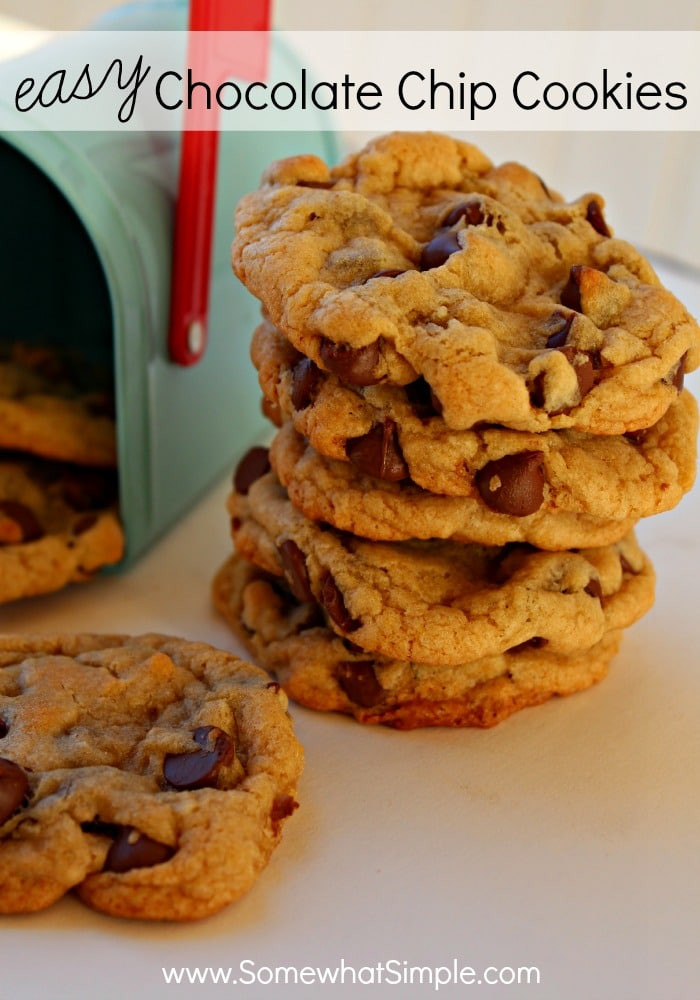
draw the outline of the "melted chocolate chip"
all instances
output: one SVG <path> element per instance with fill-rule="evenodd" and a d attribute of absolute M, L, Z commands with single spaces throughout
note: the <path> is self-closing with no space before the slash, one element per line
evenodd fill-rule
<path fill-rule="evenodd" d="M 271 689 L 276 694 L 281 690 L 281 686 L 278 682 L 274 681 L 270 681 L 265 685 L 267 689 Z"/>
<path fill-rule="evenodd" d="M 320 602 L 329 615 L 339 628 L 346 632 L 356 631 L 361 625 L 360 621 L 352 618 L 345 605 L 343 596 L 330 572 L 326 571 L 323 578 L 321 587 Z"/>
<path fill-rule="evenodd" d="M 679 394 L 682 392 L 684 385 L 685 366 L 687 357 L 687 351 L 679 361 L 669 382 L 675 387 Z"/>
<path fill-rule="evenodd" d="M 150 867 L 165 862 L 175 853 L 175 849 L 168 845 L 155 841 L 131 826 L 121 826 L 107 854 L 103 870 L 118 873 L 125 872 L 137 868 Z"/>
<path fill-rule="evenodd" d="M 337 664 L 335 673 L 339 686 L 352 702 L 362 707 L 371 707 L 379 703 L 384 698 L 384 690 L 377 679 L 372 661 L 344 661 Z"/>
<path fill-rule="evenodd" d="M 387 419 L 381 424 L 377 424 L 365 435 L 347 440 L 346 451 L 349 460 L 362 473 L 372 477 L 390 481 L 399 481 L 408 477 L 409 471 L 402 454 L 398 438 L 396 423 L 392 419 Z"/>
<path fill-rule="evenodd" d="M 545 638 L 540 636 L 535 636 L 520 643 L 506 651 L 512 653 L 516 653 L 531 649 L 539 649 L 547 645 L 549 641 Z"/>
<path fill-rule="evenodd" d="M 81 823 L 81 828 L 84 832 L 107 837 L 114 839 L 118 836 L 123 828 L 119 824 L 104 822 L 98 819 Z"/>
<path fill-rule="evenodd" d="M 455 206 L 447 215 L 442 222 L 442 226 L 447 227 L 453 227 L 463 217 L 466 225 L 481 225 L 484 221 L 484 213 L 480 202 L 472 200 Z"/>
<path fill-rule="evenodd" d="M 583 269 L 583 265 L 575 265 L 570 268 L 570 272 L 568 280 L 561 293 L 560 298 L 562 305 L 576 312 L 582 313 L 582 308 L 580 292 L 580 282 Z"/>
<path fill-rule="evenodd" d="M 404 269 L 385 269 L 372 273 L 367 280 L 371 280 L 375 278 L 392 278 L 397 277 L 407 271 Z"/>
<path fill-rule="evenodd" d="M 603 595 L 601 585 L 599 580 L 595 578 L 592 578 L 584 589 L 585 593 L 594 598 L 601 599 Z"/>
<path fill-rule="evenodd" d="M 269 453 L 267 448 L 257 446 L 250 449 L 241 459 L 234 473 L 233 484 L 235 489 L 239 494 L 246 495 L 253 484 L 270 470 Z"/>
<path fill-rule="evenodd" d="M 424 271 L 436 268 L 444 264 L 452 254 L 462 249 L 454 230 L 437 234 L 423 249 L 420 262 L 420 270 Z"/>
<path fill-rule="evenodd" d="M 404 387 L 407 398 L 416 416 L 421 420 L 426 420 L 439 415 L 441 411 L 441 404 L 427 381 L 422 376 Z"/>
<path fill-rule="evenodd" d="M 601 207 L 594 199 L 587 204 L 586 217 L 587 222 L 593 227 L 596 232 L 605 237 L 609 237 L 611 235 L 603 215 Z"/>
<path fill-rule="evenodd" d="M 277 548 L 286 578 L 292 593 L 299 601 L 306 602 L 314 601 L 314 597 L 311 587 L 304 553 L 293 540 L 288 539 Z"/>
<path fill-rule="evenodd" d="M 29 783 L 25 771 L 17 764 L 7 758 L 0 758 L 0 824 L 2 824 L 13 815 L 21 805 L 29 789 Z"/>
<path fill-rule="evenodd" d="M 354 348 L 345 344 L 337 344 L 324 337 L 321 342 L 320 353 L 324 364 L 328 370 L 351 385 L 367 386 L 376 384 L 382 379 L 375 374 L 375 369 L 380 357 L 380 349 L 378 340 L 362 348 Z"/>
<path fill-rule="evenodd" d="M 555 349 L 563 347 L 566 343 L 569 334 L 575 317 L 573 313 L 566 314 L 556 311 L 550 319 L 549 324 L 560 321 L 560 324 L 554 332 L 548 336 L 546 343 L 546 347 L 550 349 Z"/>
<path fill-rule="evenodd" d="M 17 524 L 21 534 L 21 542 L 30 542 L 40 538 L 45 534 L 32 510 L 20 502 L 12 500 L 0 500 L 0 512 Z"/>
<path fill-rule="evenodd" d="M 291 401 L 295 409 L 300 411 L 306 408 L 312 400 L 314 392 L 321 378 L 321 371 L 315 363 L 309 358 L 303 358 L 292 367 L 292 378 Z"/>
<path fill-rule="evenodd" d="M 193 739 L 202 749 L 175 754 L 166 755 L 163 767 L 163 773 L 166 780 L 171 786 L 179 790 L 186 790 L 215 786 L 220 769 L 234 759 L 234 747 L 231 738 L 222 730 L 214 726 L 203 726 L 193 731 Z"/>
<path fill-rule="evenodd" d="M 560 352 L 565 356 L 574 369 L 577 378 L 581 400 L 588 393 L 593 386 L 595 381 L 593 360 L 590 353 L 581 351 L 572 346 L 559 348 Z"/>
<path fill-rule="evenodd" d="M 496 512 L 509 514 L 519 517 L 526 516 L 538 510 L 543 503 L 545 478 L 544 473 L 544 453 L 535 451 L 517 453 L 489 462 L 476 474 L 475 482 L 481 496 L 488 507 Z"/>
<path fill-rule="evenodd" d="M 298 803 L 291 795 L 285 794 L 275 796 L 270 813 L 270 818 L 273 824 L 276 825 L 289 816 L 298 808 Z"/>

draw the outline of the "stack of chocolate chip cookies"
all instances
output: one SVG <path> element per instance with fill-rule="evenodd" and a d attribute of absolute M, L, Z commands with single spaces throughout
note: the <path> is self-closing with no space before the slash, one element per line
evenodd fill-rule
<path fill-rule="evenodd" d="M 55 591 L 72 582 L 88 581 L 100 567 L 119 561 L 123 553 L 124 538 L 117 511 L 117 490 L 115 424 L 108 392 L 86 390 L 77 385 L 69 365 L 55 350 L 18 344 L 0 345 L 0 603 Z"/>
<path fill-rule="evenodd" d="M 214 601 L 259 662 L 273 671 L 289 695 L 304 705 L 404 728 L 429 725 L 492 725 L 519 708 L 586 688 L 603 677 L 625 629 L 653 604 L 655 574 L 632 534 L 637 520 L 672 508 L 693 485 L 698 409 L 683 385 L 683 373 L 700 365 L 700 329 L 633 246 L 612 236 L 596 194 L 568 204 L 528 169 L 511 163 L 496 167 L 474 146 L 437 134 L 392 134 L 330 169 L 316 157 L 302 156 L 275 163 L 237 211 L 233 261 L 236 274 L 262 302 L 264 320 L 253 336 L 252 353 L 264 395 L 264 411 L 279 428 L 270 449 L 255 449 L 239 464 L 229 505 L 236 550 L 214 579 Z"/>

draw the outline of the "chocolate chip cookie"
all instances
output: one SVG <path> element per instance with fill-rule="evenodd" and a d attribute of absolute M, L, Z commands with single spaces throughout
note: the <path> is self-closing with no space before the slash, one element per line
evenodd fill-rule
<path fill-rule="evenodd" d="M 8 356 L 0 357 L 0 448 L 24 451 L 52 459 L 92 466 L 114 467 L 117 461 L 115 423 L 112 397 L 108 391 L 83 389 L 70 381 L 69 374 L 52 351 L 17 347 Z"/>
<path fill-rule="evenodd" d="M 41 910 L 73 888 L 87 904 L 112 915 L 150 919 L 189 920 L 212 914 L 248 890 L 263 869 L 280 838 L 283 821 L 296 809 L 296 786 L 304 761 L 286 709 L 286 697 L 262 670 L 204 644 L 156 636 L 86 636 L 0 637 L 0 906 L 2 914 Z"/>
<path fill-rule="evenodd" d="M 493 726 L 519 709 L 542 703 L 554 695 L 566 695 L 583 690 L 603 678 L 619 644 L 620 631 L 607 632 L 590 648 L 564 655 L 552 652 L 544 642 L 530 641 L 507 651 L 453 667 L 387 660 L 367 653 L 337 636 L 324 623 L 317 604 L 301 602 L 278 580 L 234 554 L 220 569 L 213 583 L 214 603 L 253 656 L 275 675 L 290 697 L 309 708 L 350 714 L 361 723 L 380 723 L 403 729 L 430 726 Z"/>
<path fill-rule="evenodd" d="M 440 485 L 432 491 L 422 489 L 407 475 L 398 480 L 391 474 L 400 456 L 404 428 L 392 423 L 392 435 L 368 433 L 360 460 L 338 462 L 317 453 L 287 422 L 278 432 L 270 447 L 270 459 L 293 504 L 310 518 L 370 539 L 391 540 L 435 537 L 497 545 L 520 540 L 550 550 L 608 544 L 625 536 L 637 520 L 673 508 L 694 483 L 697 406 L 687 391 L 655 426 L 632 436 L 590 436 L 571 431 L 553 431 L 537 435 L 499 429 L 451 432 L 461 446 L 452 448 L 444 437 L 431 448 L 431 434 L 425 433 L 422 449 L 414 447 L 421 430 L 413 438 L 411 451 L 418 465 L 423 463 Z"/>
<path fill-rule="evenodd" d="M 118 562 L 124 552 L 124 534 L 117 513 L 117 477 L 111 470 L 83 468 L 0 451 L 0 603 L 52 592 L 72 583 L 89 580 L 102 567 Z"/>
<path fill-rule="evenodd" d="M 285 576 L 296 598 L 321 604 L 329 627 L 364 650 L 392 659 L 452 666 L 499 653 L 534 639 L 545 640 L 552 652 L 570 653 L 593 645 L 608 632 L 627 627 L 650 608 L 654 594 L 654 573 L 632 534 L 614 545 L 577 551 L 547 552 L 518 544 L 499 548 L 442 541 L 370 542 L 311 521 L 293 507 L 273 473 L 266 473 L 250 485 L 246 494 L 234 492 L 228 500 L 232 531 L 238 553 L 273 575 Z"/>
<path fill-rule="evenodd" d="M 589 433 L 618 435 L 656 424 L 678 395 L 684 374 L 700 364 L 700 329 L 678 300 L 662 286 L 649 263 L 631 245 L 611 235 L 600 196 L 588 194 L 568 204 L 527 169 L 511 162 L 496 168 L 477 148 L 444 135 L 411 133 L 381 137 L 331 170 L 315 156 L 301 156 L 278 162 L 265 173 L 260 189 L 241 200 L 237 210 L 233 269 L 291 344 L 318 367 L 354 386 L 410 385 L 420 379 L 447 427 L 460 430 L 484 421 L 526 431 L 573 428 Z"/>

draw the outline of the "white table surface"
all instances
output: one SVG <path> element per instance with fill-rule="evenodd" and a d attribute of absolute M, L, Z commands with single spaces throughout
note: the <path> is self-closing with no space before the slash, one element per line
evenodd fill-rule
<path fill-rule="evenodd" d="M 439 994 L 558 1000 L 681 1000 L 698 996 L 700 904 L 700 618 L 698 600 L 700 494 L 697 489 L 675 511 L 644 522 L 638 531 L 658 570 L 658 594 L 654 610 L 628 632 L 607 680 L 591 691 L 524 711 L 490 731 L 427 730 L 402 733 L 292 707 L 297 732 L 306 749 L 307 766 L 299 791 L 301 807 L 285 827 L 283 842 L 255 887 L 245 898 L 212 919 L 185 926 L 135 923 L 99 916 L 69 897 L 39 915 L 0 919 L 0 999 L 5 1000 L 237 995 L 243 998 L 330 995 L 430 996 L 437 991 L 429 985 L 352 985 L 349 972 L 344 987 L 246 984 L 165 985 L 162 967 L 237 968 L 242 960 L 263 979 L 277 966 L 354 966 L 362 979 L 377 977 L 376 964 L 391 961 L 402 977 L 407 966 L 511 967 L 538 966 L 539 986 L 444 986 Z M 101 577 L 89 585 L 0 609 L 0 631 L 163 631 L 241 651 L 209 605 L 209 581 L 229 550 L 225 481 L 126 574 Z M 695 314 L 700 313 L 700 285 L 693 276 L 662 269 Z M 697 374 L 686 381 L 698 393 Z"/>

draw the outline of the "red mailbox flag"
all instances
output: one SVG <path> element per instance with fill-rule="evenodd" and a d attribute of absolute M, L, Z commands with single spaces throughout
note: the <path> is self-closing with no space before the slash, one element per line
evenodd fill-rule
<path fill-rule="evenodd" d="M 195 107 L 186 111 L 183 135 L 175 223 L 174 249 L 171 286 L 169 349 L 171 360 L 183 365 L 192 365 L 202 357 L 206 346 L 218 147 L 218 105 L 213 101 L 211 111 L 194 98 Z M 190 7 L 187 64 L 193 71 L 193 80 L 205 80 L 213 89 L 230 77 L 252 80 L 264 80 L 267 73 L 271 0 L 191 0 Z M 218 45 L 216 32 L 262 32 L 258 35 L 243 34 L 223 35 Z"/>

